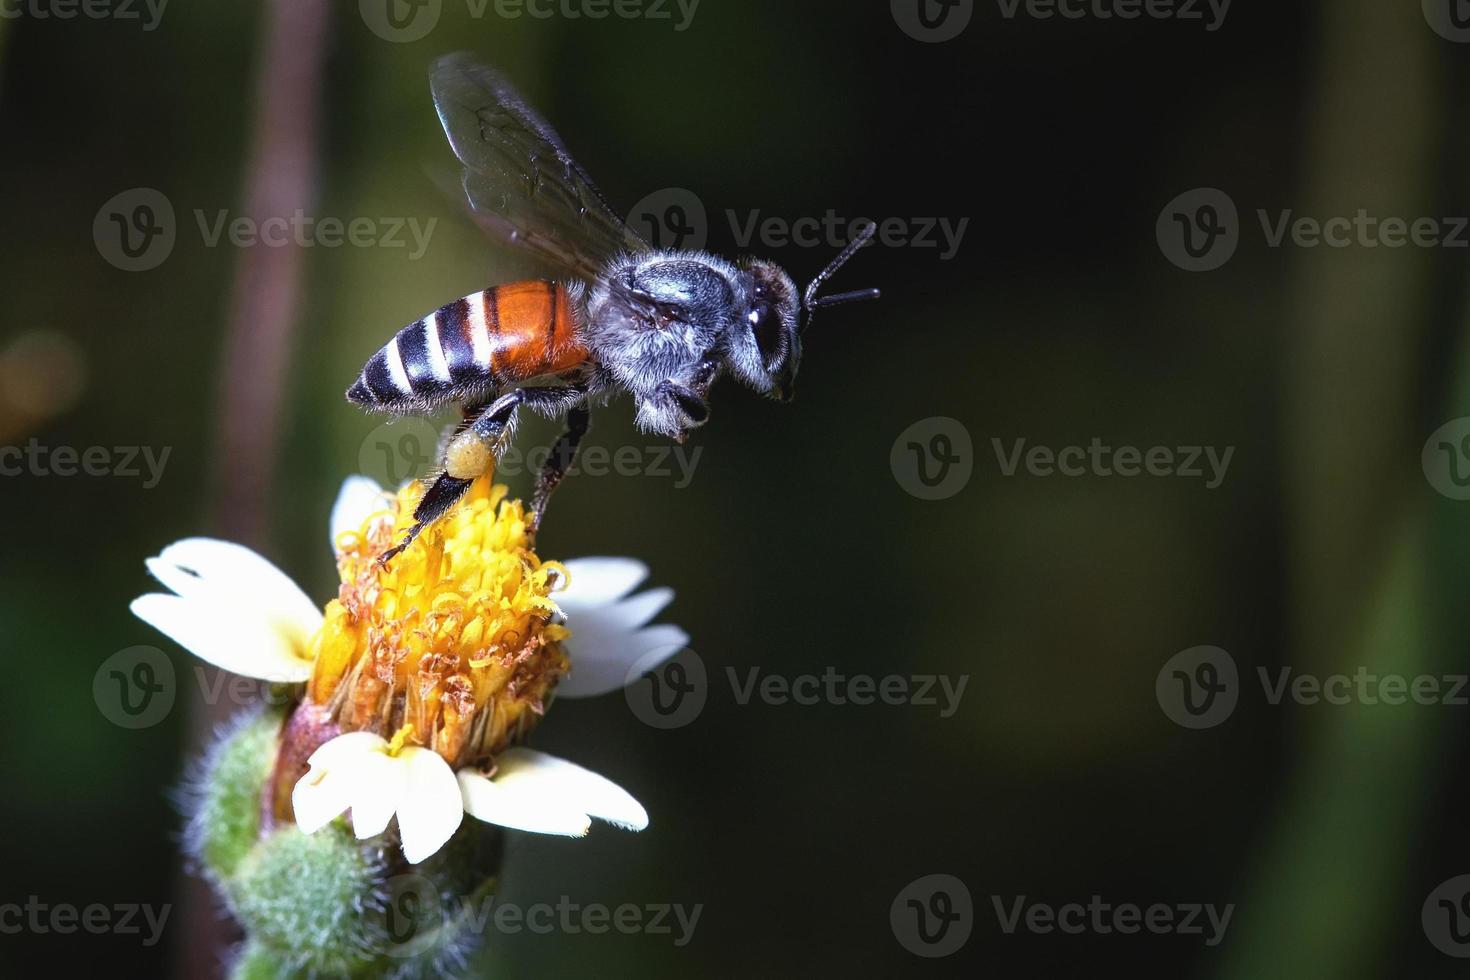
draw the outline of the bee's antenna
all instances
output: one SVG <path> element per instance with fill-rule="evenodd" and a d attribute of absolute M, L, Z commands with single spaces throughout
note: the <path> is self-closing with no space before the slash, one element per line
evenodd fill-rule
<path fill-rule="evenodd" d="M 877 298 L 881 295 L 878 289 L 864 289 L 818 298 L 816 294 L 825 282 L 871 240 L 877 229 L 876 222 L 870 222 L 857 233 L 852 240 L 827 267 L 812 280 L 805 290 L 803 298 L 803 308 L 806 314 L 803 330 L 810 324 L 813 312 L 816 308 L 860 300 Z"/>
<path fill-rule="evenodd" d="M 829 295 L 817 298 L 808 304 L 808 309 L 823 308 L 855 301 L 880 298 L 881 292 L 876 288 L 864 289 Z"/>

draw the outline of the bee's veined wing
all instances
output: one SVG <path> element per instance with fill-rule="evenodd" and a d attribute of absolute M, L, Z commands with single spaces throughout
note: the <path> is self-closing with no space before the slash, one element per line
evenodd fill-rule
<path fill-rule="evenodd" d="M 474 219 L 493 236 L 525 248 L 583 279 L 600 277 L 608 260 L 619 253 L 650 251 L 650 247 L 615 213 L 548 123 L 530 109 L 499 73 L 463 52 L 437 59 L 431 71 L 431 87 L 436 109 L 454 153 L 464 165 L 463 188 Z"/>

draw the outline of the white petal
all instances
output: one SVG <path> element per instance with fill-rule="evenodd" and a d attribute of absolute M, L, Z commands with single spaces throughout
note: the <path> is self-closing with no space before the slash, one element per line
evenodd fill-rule
<path fill-rule="evenodd" d="M 610 557 L 576 558 L 563 563 L 571 577 L 567 588 L 556 594 L 558 601 L 568 600 L 576 607 L 612 602 L 627 594 L 648 576 L 649 570 L 643 563 L 630 558 Z"/>
<path fill-rule="evenodd" d="M 379 737 L 370 733 L 356 732 L 336 737 L 318 748 L 308 761 L 311 770 L 294 785 L 292 796 L 293 808 L 298 826 L 305 833 L 314 833 L 353 805 L 359 786 L 357 774 L 366 758 L 380 753 L 387 743 Z"/>
<path fill-rule="evenodd" d="M 648 826 L 647 812 L 631 795 L 610 780 L 567 760 L 525 748 L 514 748 L 501 754 L 496 760 L 497 766 L 493 781 L 502 791 L 531 801 L 534 805 L 570 811 L 575 810 L 631 830 L 642 830 Z"/>
<path fill-rule="evenodd" d="M 646 577 L 647 567 L 631 559 L 595 558 L 573 560 L 567 563 L 571 578 L 570 587 L 554 595 L 572 635 L 565 643 L 572 667 L 570 675 L 560 683 L 557 693 L 569 697 L 591 697 L 615 691 L 629 682 L 629 671 L 639 662 L 648 670 L 672 656 L 688 643 L 688 635 L 675 626 L 663 625 L 641 629 L 673 600 L 673 591 L 666 588 L 651 589 L 627 598 L 620 598 Z"/>
<path fill-rule="evenodd" d="M 329 524 L 329 544 L 335 555 L 337 539 L 345 532 L 357 532 L 371 515 L 389 510 L 389 498 L 385 491 L 372 479 L 364 476 L 350 476 L 343 482 L 332 509 Z"/>
<path fill-rule="evenodd" d="M 594 629 L 610 632 L 614 630 L 631 631 L 644 626 L 666 607 L 674 598 L 674 590 L 664 587 L 645 591 L 617 602 L 568 612 L 569 623 L 573 618 L 585 622 L 590 619 L 595 621 Z"/>
<path fill-rule="evenodd" d="M 279 632 L 302 653 L 324 620 L 321 610 L 292 580 L 266 559 L 241 545 L 205 538 L 190 538 L 171 545 L 156 558 L 147 560 L 146 565 L 158 580 L 182 598 L 232 610 L 231 620 L 251 619 Z"/>
<path fill-rule="evenodd" d="M 563 642 L 571 662 L 571 672 L 557 684 L 555 695 L 574 698 L 599 696 L 618 690 L 635 681 L 644 673 L 655 668 L 687 646 L 689 637 L 681 628 L 670 624 L 660 624 L 633 632 L 598 632 L 580 628 L 569 620 L 573 633 Z M 639 669 L 636 676 L 629 676 L 636 665 Z"/>
<path fill-rule="evenodd" d="M 302 832 L 308 834 L 315 833 L 349 808 L 351 782 L 343 773 L 328 771 L 314 771 L 305 775 L 296 783 L 292 793 L 292 803 L 297 825 Z"/>
<path fill-rule="evenodd" d="M 401 757 L 391 757 L 381 750 L 366 754 L 359 762 L 348 770 L 351 783 L 351 817 L 355 836 L 362 841 L 384 832 L 393 816 L 407 795 L 408 773 Z"/>
<path fill-rule="evenodd" d="M 311 662 L 303 657 L 304 647 L 298 647 L 293 639 L 267 622 L 255 618 L 236 606 L 221 606 L 211 602 L 161 594 L 149 594 L 134 600 L 130 606 L 132 612 L 202 660 L 235 674 L 280 683 L 299 683 L 310 678 Z"/>
<path fill-rule="evenodd" d="M 403 851 L 406 859 L 412 864 L 418 864 L 436 853 L 453 835 L 463 820 L 464 807 L 459 784 L 454 773 L 442 757 L 430 749 L 410 746 L 402 749 L 396 760 L 406 777 L 406 790 L 398 806 L 398 820 Z"/>
<path fill-rule="evenodd" d="M 318 747 L 308 759 L 308 766 L 329 768 L 345 762 L 351 762 L 359 759 L 369 753 L 384 751 L 389 744 L 387 740 L 376 734 L 363 731 L 356 731 L 334 737 Z"/>
<path fill-rule="evenodd" d="M 484 822 L 525 831 L 566 836 L 584 836 L 590 828 L 591 821 L 587 814 L 574 807 L 568 807 L 503 788 L 476 770 L 463 768 L 457 775 L 464 811 Z"/>

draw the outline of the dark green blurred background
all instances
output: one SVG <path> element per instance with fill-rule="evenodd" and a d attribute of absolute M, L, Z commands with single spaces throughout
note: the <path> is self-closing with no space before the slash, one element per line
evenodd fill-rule
<path fill-rule="evenodd" d="M 341 398 L 363 360 L 399 327 L 449 299 L 537 268 L 484 242 L 427 175 L 451 162 L 428 98 L 426 68 L 436 55 L 467 47 L 507 70 L 622 209 L 664 187 L 690 188 L 708 207 L 711 250 L 737 251 L 725 214 L 970 219 L 954 258 L 936 248 L 874 247 L 859 254 L 836 288 L 881 285 L 883 302 L 824 313 L 809 336 L 796 404 L 782 407 L 721 384 L 691 485 L 651 476 L 580 476 L 565 483 L 541 540 L 542 555 L 635 554 L 679 594 L 668 617 L 687 628 L 711 678 L 707 707 L 690 726 L 663 732 L 640 723 L 621 696 L 558 704 L 535 744 L 612 776 L 645 802 L 654 823 L 638 837 L 601 828 L 580 843 L 513 836 L 504 896 L 514 902 L 703 903 L 694 940 L 681 949 L 659 935 L 513 935 L 497 940 L 500 975 L 895 975 L 1090 976 L 1111 968 L 1145 975 L 1246 978 L 1461 975 L 1420 924 L 1431 890 L 1470 869 L 1461 773 L 1470 739 L 1464 705 L 1270 704 L 1256 672 L 1454 674 L 1465 672 L 1467 505 L 1436 492 L 1419 459 L 1429 433 L 1470 410 L 1465 248 L 1270 246 L 1256 215 L 1447 217 L 1470 214 L 1470 48 L 1430 29 L 1436 2 L 1237 3 L 1216 31 L 1195 19 L 1008 16 L 987 0 L 953 41 L 917 41 L 885 3 L 703 0 L 685 31 L 668 20 L 473 17 L 455 0 L 424 39 L 394 44 L 371 31 L 357 3 L 334 3 L 326 24 L 310 215 L 439 218 L 429 248 L 305 249 L 276 433 L 266 424 L 260 464 L 221 442 L 222 376 L 270 392 L 269 363 L 227 358 L 232 305 L 247 250 L 202 242 L 193 212 L 245 214 L 268 6 L 173 0 L 153 31 L 117 18 L 0 18 L 0 443 L 170 449 L 163 478 L 5 476 L 0 576 L 2 789 L 0 902 L 176 904 L 161 944 L 119 935 L 0 934 L 0 969 L 101 961 L 124 975 L 186 970 L 221 933 L 182 880 L 171 792 L 208 726 L 189 656 L 128 615 L 127 601 L 149 589 L 142 559 L 198 532 L 244 537 L 324 601 L 336 587 L 324 527 L 332 497 L 377 426 Z M 1114 445 L 1235 447 L 1221 487 L 1181 478 L 1004 475 L 990 440 L 1062 447 L 1096 438 Z M 1005 933 L 992 904 L 1028 901 L 1235 904 L 1223 943 L 1198 936 Z M 725 672 L 968 675 L 961 707 L 738 704 Z M 100 712 L 91 683 L 107 656 L 140 643 L 167 650 L 180 677 L 178 706 L 159 725 L 126 731 Z M 1161 711 L 1154 684 L 1169 657 L 1204 643 L 1227 649 L 1241 672 L 1240 706 L 1220 726 L 1189 731 Z M 1223 189 L 1239 209 L 1239 250 L 1217 271 L 1186 272 L 1165 257 L 1154 230 L 1165 204 L 1197 186 Z M 937 872 L 959 877 L 971 893 L 974 930 L 960 951 L 939 960 L 913 956 L 890 928 L 890 904 L 911 881 Z M 177 212 L 177 245 L 156 269 L 127 273 L 106 262 L 93 238 L 94 216 L 114 194 L 157 188 Z M 939 415 L 959 420 L 973 441 L 973 478 L 945 500 L 919 500 L 896 478 L 889 454 L 904 429 Z M 595 419 L 591 445 L 645 447 L 622 400 Z M 833 255 L 826 245 L 762 249 L 804 281 Z M 242 503 L 241 465 L 269 491 Z"/>

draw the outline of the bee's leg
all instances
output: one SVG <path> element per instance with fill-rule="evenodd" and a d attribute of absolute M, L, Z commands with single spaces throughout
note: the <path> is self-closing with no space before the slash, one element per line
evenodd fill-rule
<path fill-rule="evenodd" d="M 581 390 L 567 387 L 515 389 L 497 398 L 466 426 L 461 426 L 461 433 L 471 431 L 497 454 L 501 447 L 501 438 L 513 420 L 517 408 L 524 404 L 543 410 L 556 405 L 574 403 L 586 394 Z M 414 512 L 415 523 L 400 543 L 380 556 L 379 562 L 385 564 L 410 545 L 424 529 L 448 512 L 470 487 L 475 477 L 468 474 L 461 479 L 446 472 L 440 475 L 421 500 Z"/>
<path fill-rule="evenodd" d="M 420 501 L 414 512 L 415 522 L 402 541 L 379 557 L 380 564 L 385 564 L 408 547 L 424 529 L 444 515 L 463 497 L 473 482 L 473 478 L 457 478 L 446 472 L 440 474 Z M 472 415 L 472 409 L 466 408 L 464 419 L 453 427 L 455 436 L 471 428 L 489 446 L 495 446 L 524 398 L 524 389 L 514 389 L 480 410 L 477 415 Z"/>
<path fill-rule="evenodd" d="M 435 458 L 442 460 L 450 443 L 454 437 L 466 429 L 486 409 L 486 403 L 481 403 L 462 406 L 460 419 L 446 425 L 441 433 Z"/>
<path fill-rule="evenodd" d="M 381 555 L 378 560 L 380 564 L 386 564 L 409 546 L 423 530 L 445 514 L 469 489 L 474 480 L 457 479 L 446 474 L 439 476 L 420 501 L 414 512 L 415 523 L 409 530 L 401 542 Z"/>
<path fill-rule="evenodd" d="M 590 410 L 583 404 L 568 410 L 565 430 L 551 449 L 549 457 L 538 475 L 533 501 L 530 527 L 533 533 L 538 529 L 544 517 L 550 496 L 568 472 L 576 457 L 580 443 L 590 425 Z"/>
<path fill-rule="evenodd" d="M 652 397 L 638 404 L 637 418 L 640 429 L 661 433 L 682 444 L 691 430 L 700 427 L 708 421 L 710 414 L 708 402 L 700 392 L 671 380 L 667 380 L 659 384 Z"/>

